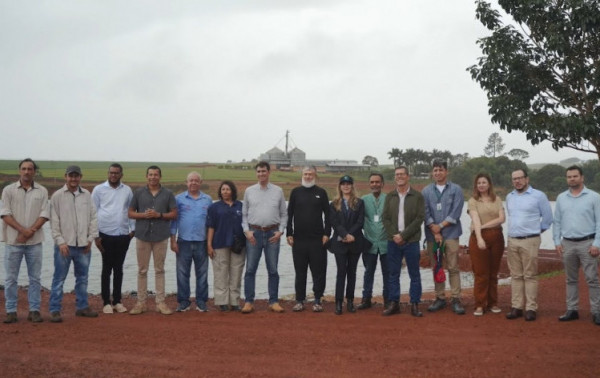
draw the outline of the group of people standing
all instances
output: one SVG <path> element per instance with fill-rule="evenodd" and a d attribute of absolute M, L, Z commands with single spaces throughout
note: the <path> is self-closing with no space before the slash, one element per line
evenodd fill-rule
<path fill-rule="evenodd" d="M 165 302 L 165 260 L 168 246 L 176 255 L 177 291 L 177 313 L 191 310 L 190 275 L 193 263 L 196 277 L 195 310 L 208 312 L 208 261 L 212 260 L 214 275 L 214 303 L 220 311 L 239 311 L 246 314 L 254 312 L 255 276 L 264 251 L 268 279 L 269 309 L 274 312 L 285 312 L 278 299 L 279 278 L 277 261 L 283 232 L 292 250 L 295 273 L 296 303 L 291 310 L 298 312 L 305 310 L 308 267 L 312 275 L 314 298 L 312 310 L 321 313 L 327 266 L 327 250 L 334 254 L 337 268 L 335 294 L 335 313 L 341 316 L 345 297 L 347 312 L 372 308 L 374 275 L 379 261 L 383 279 L 384 317 L 400 313 L 400 273 L 404 259 L 410 279 L 409 295 L 411 316 L 421 317 L 420 239 L 424 227 L 429 258 L 434 263 L 437 253 L 443 252 L 443 264 L 449 275 L 451 310 L 458 315 L 466 314 L 461 299 L 461 287 L 458 257 L 464 196 L 461 187 L 449 181 L 446 162 L 434 161 L 432 173 L 433 182 L 420 192 L 411 187 L 408 167 L 400 166 L 394 170 L 395 189 L 384 193 L 384 177 L 376 172 L 369 176 L 370 193 L 359 199 L 352 176 L 344 175 L 339 180 L 335 196 L 330 203 L 326 190 L 316 185 L 317 172 L 313 166 L 303 168 L 301 185 L 293 189 L 287 205 L 281 187 L 270 183 L 270 163 L 260 161 L 255 167 L 258 183 L 247 188 L 242 201 L 237 200 L 237 188 L 232 181 L 223 181 L 218 188 L 218 202 L 201 191 L 202 177 L 196 172 L 189 173 L 186 180 L 187 190 L 176 196 L 160 184 L 162 174 L 159 166 L 150 166 L 146 172 L 147 185 L 134 191 L 122 182 L 123 167 L 115 162 L 109 168 L 107 181 L 95 187 L 91 193 L 80 186 L 82 172 L 78 166 L 69 166 L 65 172 L 65 185 L 53 194 L 48 206 L 48 190 L 33 180 L 38 167 L 30 158 L 19 163 L 19 181 L 3 188 L 1 215 L 4 225 L 6 284 L 5 288 L 7 323 L 17 322 L 17 279 L 21 262 L 25 256 L 29 277 L 29 321 L 40 322 L 40 284 L 43 225 L 49 219 L 55 245 L 54 272 L 49 305 L 51 322 L 61 322 L 63 285 L 72 260 L 75 274 L 76 316 L 97 317 L 87 301 L 87 284 L 92 242 L 102 254 L 101 288 L 104 313 L 128 312 L 121 300 L 124 261 L 131 239 L 135 236 L 138 267 L 137 301 L 129 313 L 136 316 L 147 311 L 147 276 L 151 256 L 154 262 L 156 311 L 167 316 L 173 312 Z M 554 225 L 553 232 L 557 253 L 563 257 L 567 280 L 567 310 L 559 321 L 578 320 L 578 270 L 581 265 L 589 288 L 593 322 L 600 326 L 600 286 L 598 282 L 598 257 L 600 253 L 600 195 L 585 187 L 581 167 L 567 167 L 568 190 L 558 197 L 554 217 L 546 195 L 530 186 L 527 172 L 522 168 L 511 173 L 514 190 L 507 195 L 508 235 L 507 259 L 511 275 L 511 307 L 506 316 L 510 320 L 524 316 L 528 322 L 537 317 L 537 259 L 542 233 Z M 481 316 L 487 311 L 498 314 L 497 278 L 505 244 L 502 228 L 506 218 L 502 200 L 495 194 L 491 177 L 482 173 L 475 176 L 472 196 L 468 201 L 468 212 L 471 219 L 469 249 L 474 275 L 475 316 Z M 428 308 L 430 313 L 447 307 L 445 280 L 435 283 L 436 298 Z M 365 267 L 362 301 L 355 307 L 354 300 L 357 266 L 361 256 Z M 244 268 L 244 305 L 240 308 L 241 282 Z M 113 279 L 112 296 L 110 289 L 111 274 Z"/>

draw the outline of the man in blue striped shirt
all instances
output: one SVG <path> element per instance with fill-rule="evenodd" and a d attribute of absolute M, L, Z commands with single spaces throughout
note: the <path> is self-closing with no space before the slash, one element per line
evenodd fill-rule
<path fill-rule="evenodd" d="M 461 187 L 447 179 L 448 171 L 446 162 L 441 160 L 434 160 L 433 165 L 432 176 L 435 182 L 424 188 L 422 192 L 425 202 L 425 233 L 430 260 L 435 266 L 434 252 L 433 248 L 434 242 L 445 244 L 444 265 L 448 270 L 452 301 L 452 311 L 460 316 L 466 313 L 461 303 L 461 289 L 460 272 L 458 263 L 459 241 L 462 230 L 460 219 L 464 203 L 464 197 Z M 445 297 L 445 282 L 435 282 L 436 299 L 428 309 L 429 313 L 443 309 L 447 305 Z"/>
<path fill-rule="evenodd" d="M 546 195 L 542 192 L 532 188 L 529 184 L 529 178 L 525 169 L 517 169 L 511 175 L 514 190 L 507 195 L 506 202 L 508 217 L 508 249 L 507 260 L 511 275 L 511 311 L 506 315 L 507 319 L 515 319 L 523 316 L 525 306 L 525 321 L 536 321 L 538 282 L 538 253 L 541 241 L 540 235 L 552 225 L 552 210 Z"/>
<path fill-rule="evenodd" d="M 589 290 L 589 298 L 593 321 L 596 325 L 600 325 L 600 286 L 598 276 L 598 257 L 600 253 L 600 195 L 584 186 L 584 178 L 581 168 L 577 166 L 572 166 L 566 169 L 567 184 L 569 189 L 558 196 L 555 210 L 553 228 L 553 237 L 557 252 L 562 258 L 564 263 L 566 276 L 566 298 L 567 310 L 565 314 L 559 317 L 559 321 L 571 321 L 579 318 L 578 309 L 579 296 L 578 287 L 579 266 L 581 265 Z"/>

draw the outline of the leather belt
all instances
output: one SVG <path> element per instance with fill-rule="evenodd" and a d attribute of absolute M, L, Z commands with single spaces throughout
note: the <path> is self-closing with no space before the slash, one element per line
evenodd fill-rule
<path fill-rule="evenodd" d="M 522 236 L 518 236 L 512 237 L 512 238 L 521 240 L 526 239 L 537 237 L 541 236 L 539 235 L 541 234 L 531 234 L 529 235 Z"/>
<path fill-rule="evenodd" d="M 262 231 L 264 232 L 273 230 L 279 228 L 279 224 L 276 224 L 263 227 L 261 226 L 249 224 L 249 228 Z"/>
<path fill-rule="evenodd" d="M 595 238 L 596 234 L 591 234 L 586 236 L 578 238 L 571 238 L 563 237 L 565 240 L 573 242 L 579 242 L 588 240 L 593 239 Z"/>

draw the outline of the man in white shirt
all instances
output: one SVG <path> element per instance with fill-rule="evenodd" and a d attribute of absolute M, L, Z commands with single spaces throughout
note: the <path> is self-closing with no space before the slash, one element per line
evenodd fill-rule
<path fill-rule="evenodd" d="M 109 166 L 107 181 L 95 187 L 92 193 L 92 198 L 96 207 L 99 233 L 95 243 L 102 256 L 101 291 L 103 302 L 103 313 L 112 314 L 115 310 L 120 313 L 128 311 L 121 302 L 121 292 L 123 277 L 123 265 L 135 227 L 135 221 L 128 218 L 128 208 L 133 196 L 131 188 L 121 182 L 123 175 L 123 169 L 120 164 L 114 163 Z M 110 281 L 111 271 L 113 275 L 113 285 L 112 302 L 110 294 Z"/>

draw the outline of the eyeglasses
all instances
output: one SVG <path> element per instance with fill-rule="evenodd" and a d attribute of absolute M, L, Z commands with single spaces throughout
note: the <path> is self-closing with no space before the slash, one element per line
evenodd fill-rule
<path fill-rule="evenodd" d="M 526 176 L 521 176 L 517 177 L 513 177 L 512 180 L 513 181 L 518 181 L 522 180 L 526 178 Z"/>

